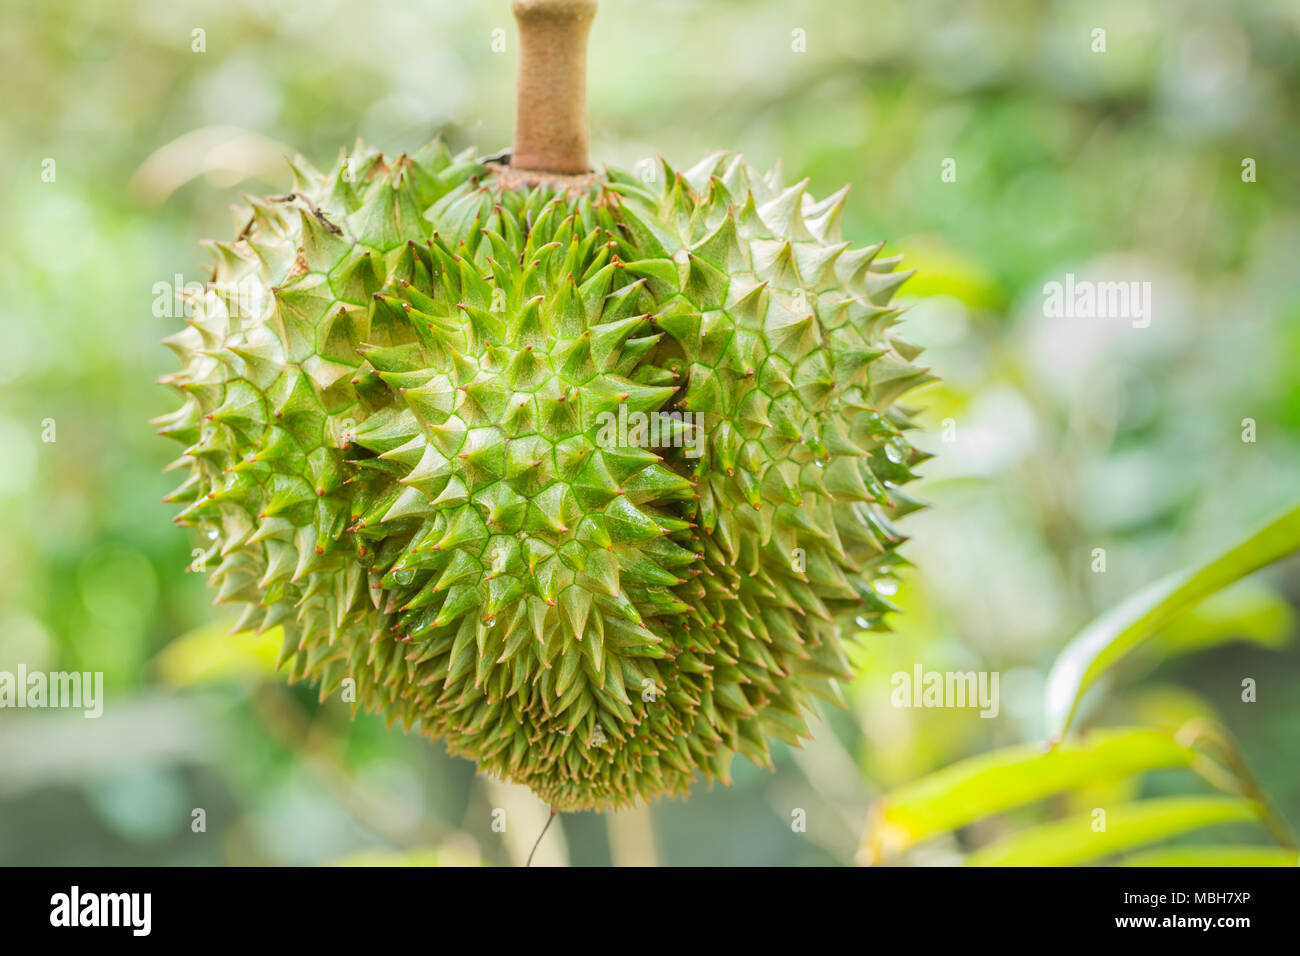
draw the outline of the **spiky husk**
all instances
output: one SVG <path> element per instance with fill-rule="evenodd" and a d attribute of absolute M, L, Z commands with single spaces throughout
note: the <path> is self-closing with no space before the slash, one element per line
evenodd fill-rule
<path fill-rule="evenodd" d="M 607 170 L 586 190 L 507 189 L 489 167 L 434 146 L 390 162 L 360 144 L 325 176 L 299 160 L 292 194 L 251 201 L 234 242 L 216 242 L 212 283 L 189 303 L 186 328 L 168 340 L 184 369 L 164 380 L 185 397 L 160 430 L 185 444 L 178 522 L 208 531 L 220 601 L 245 606 L 239 629 L 282 627 L 291 679 L 317 679 L 322 700 L 352 678 L 359 705 L 420 731 L 563 809 L 605 808 L 687 791 L 697 771 L 725 782 L 734 752 L 770 766 L 769 738 L 798 743 L 814 695 L 837 701 L 837 681 L 850 677 L 839 630 L 846 617 L 875 630 L 889 606 L 874 585 L 902 564 L 890 519 L 914 507 L 899 489 L 922 457 L 903 439 L 909 416 L 896 400 L 929 376 L 911 364 L 918 350 L 893 334 L 890 296 L 906 277 L 877 245 L 854 249 L 838 235 L 845 190 L 820 203 L 722 153 L 679 175 L 663 164 L 646 178 Z M 601 429 L 622 406 L 634 412 L 692 412 L 699 416 L 703 455 L 691 458 L 686 424 L 668 423 L 656 447 Z"/>

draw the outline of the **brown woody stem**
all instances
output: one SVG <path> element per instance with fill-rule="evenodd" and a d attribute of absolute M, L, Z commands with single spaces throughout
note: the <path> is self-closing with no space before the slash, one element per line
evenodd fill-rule
<path fill-rule="evenodd" d="M 520 50 L 517 83 L 515 134 L 510 165 L 519 170 L 575 175 L 588 172 L 586 89 L 587 36 L 596 10 L 596 0 L 511 0 L 520 35 Z"/>

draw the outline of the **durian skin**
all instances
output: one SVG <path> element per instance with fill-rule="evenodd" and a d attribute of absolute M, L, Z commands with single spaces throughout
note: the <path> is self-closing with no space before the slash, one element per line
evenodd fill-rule
<path fill-rule="evenodd" d="M 298 160 L 293 193 L 257 200 L 238 213 L 238 239 L 214 244 L 212 283 L 189 301 L 185 328 L 167 340 L 184 367 L 163 380 L 183 396 L 183 407 L 157 423 L 183 446 L 178 522 L 206 533 L 218 602 L 243 606 L 238 629 L 282 627 L 290 680 L 317 680 L 322 700 L 354 679 L 357 704 L 429 736 L 563 810 L 618 807 L 688 790 L 697 772 L 727 782 L 734 752 L 770 767 L 769 739 L 799 743 L 814 696 L 839 701 L 837 682 L 850 678 L 840 628 L 882 629 L 888 605 L 873 586 L 903 563 L 891 519 L 915 507 L 900 489 L 923 457 L 904 440 L 909 416 L 897 399 L 930 377 L 911 363 L 918 351 L 893 333 L 892 291 L 906 278 L 876 245 L 855 249 L 839 238 L 844 191 L 820 203 L 722 153 L 679 175 L 663 163 L 648 179 L 606 169 L 587 190 L 512 189 L 468 155 L 451 157 L 437 144 L 390 161 L 361 144 L 325 175 Z M 598 414 L 629 411 L 692 411 L 702 416 L 703 456 L 689 459 L 682 448 L 601 447 Z"/>

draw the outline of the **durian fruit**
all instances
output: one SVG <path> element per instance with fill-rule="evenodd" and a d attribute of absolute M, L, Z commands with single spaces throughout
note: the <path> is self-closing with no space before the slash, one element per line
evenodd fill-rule
<path fill-rule="evenodd" d="M 354 680 L 357 704 L 433 738 L 497 776 L 525 784 L 557 809 L 609 808 L 687 791 L 697 773 L 726 782 L 734 753 L 770 766 L 769 740 L 799 743 L 814 696 L 839 701 L 837 682 L 850 678 L 840 629 L 884 630 L 881 581 L 903 564 L 891 520 L 915 506 L 901 489 L 923 457 L 903 437 L 910 418 L 899 397 L 930 377 L 912 363 L 919 351 L 894 333 L 890 297 L 908 275 L 876 245 L 854 246 L 839 235 L 846 189 L 820 201 L 729 154 L 716 154 L 681 172 L 662 162 L 647 175 L 527 168 L 430 147 L 390 159 L 360 143 L 325 174 L 298 159 L 291 192 L 248 202 L 232 242 L 214 242 L 211 283 L 191 300 L 185 327 L 167 340 L 184 368 L 164 379 L 184 400 L 160 430 L 183 444 L 178 521 L 207 533 L 218 602 L 242 606 L 238 629 L 283 627 L 282 661 L 292 679 L 317 681 L 322 699 Z M 550 16 L 584 38 L 591 3 L 517 2 L 521 25 Z M 583 127 L 581 102 L 551 127 Z M 572 82 L 575 39 L 556 56 Z"/>

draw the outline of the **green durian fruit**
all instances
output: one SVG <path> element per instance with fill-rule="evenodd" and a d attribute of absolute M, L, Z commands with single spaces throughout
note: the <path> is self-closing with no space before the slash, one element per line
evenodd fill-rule
<path fill-rule="evenodd" d="M 840 627 L 880 629 L 889 604 L 875 585 L 903 563 L 891 519 L 915 506 L 900 489 L 923 456 L 904 440 L 909 418 L 898 398 L 930 377 L 912 364 L 919 350 L 894 334 L 890 297 L 907 276 L 878 244 L 855 248 L 839 236 L 844 190 L 820 202 L 724 153 L 679 173 L 663 164 L 638 177 L 612 169 L 561 184 L 521 185 L 508 166 L 449 154 L 438 145 L 391 160 L 360 144 L 324 175 L 299 159 L 292 192 L 250 203 L 233 242 L 215 242 L 212 282 L 189 302 L 185 328 L 167 340 L 184 367 L 165 379 L 184 399 L 160 430 L 184 445 L 178 521 L 207 533 L 219 602 L 242 606 L 239 629 L 284 628 L 281 662 L 294 680 L 316 680 L 323 700 L 351 678 L 358 705 L 445 743 L 492 774 L 525 784 L 558 809 L 610 808 L 688 790 L 696 773 L 726 781 L 734 753 L 770 766 L 769 740 L 799 742 L 814 696 L 838 701 L 837 681 L 849 678 Z"/>

